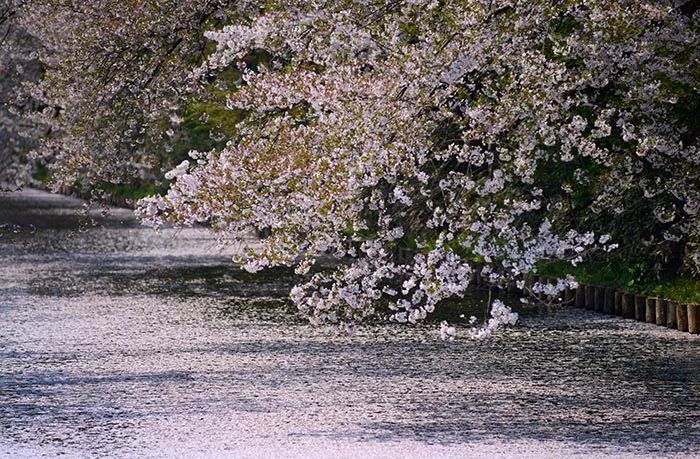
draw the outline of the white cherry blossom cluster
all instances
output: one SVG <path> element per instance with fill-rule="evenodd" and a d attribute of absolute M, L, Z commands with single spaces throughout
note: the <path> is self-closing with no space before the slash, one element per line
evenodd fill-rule
<path fill-rule="evenodd" d="M 518 313 L 512 311 L 510 307 L 506 306 L 502 301 L 497 299 L 492 304 L 489 317 L 482 326 L 469 329 L 469 337 L 473 339 L 483 339 L 491 335 L 499 329 L 509 325 L 516 325 L 519 316 Z"/>

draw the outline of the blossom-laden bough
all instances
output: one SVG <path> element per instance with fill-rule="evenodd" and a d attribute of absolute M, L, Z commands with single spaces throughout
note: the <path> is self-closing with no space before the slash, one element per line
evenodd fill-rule
<path fill-rule="evenodd" d="M 24 85 L 39 82 L 42 72 L 42 68 L 37 50 L 40 46 L 39 41 L 28 32 L 19 21 L 20 11 L 24 3 L 20 0 L 0 0 L 0 190 L 14 190 L 31 180 L 31 171 L 28 160 L 29 152 L 35 147 L 37 138 L 45 132 L 45 126 L 31 117 L 43 108 L 36 99 L 22 89 Z"/>
<path fill-rule="evenodd" d="M 669 1 L 315 0 L 223 2 L 181 2 L 167 15 L 168 1 L 122 3 L 118 8 L 104 0 L 89 9 L 88 24 L 109 24 L 102 36 L 99 27 L 80 28 L 80 14 L 52 0 L 36 1 L 65 23 L 71 39 L 67 46 L 58 32 L 51 35 L 55 67 L 42 86 L 65 110 L 60 131 L 68 133 L 49 144 L 59 150 L 58 175 L 71 178 L 87 168 L 92 179 L 114 180 L 120 170 L 148 161 L 146 134 L 165 115 L 175 118 L 181 93 L 200 91 L 224 73 L 240 73 L 241 80 L 224 88 L 228 110 L 246 114 L 224 148 L 191 152 L 189 158 L 167 174 L 172 183 L 167 194 L 142 200 L 137 212 L 148 225 L 206 223 L 228 240 L 243 241 L 250 228 L 271 229 L 260 250 L 249 250 L 240 260 L 249 271 L 288 264 L 305 274 L 321 255 L 348 259 L 334 271 L 316 273 L 292 291 L 293 302 L 315 323 L 356 321 L 375 315 L 381 306 L 399 322 L 423 320 L 445 298 L 462 295 L 471 281 L 473 262 L 483 263 L 482 275 L 493 285 L 520 281 L 543 260 L 582 261 L 587 253 L 620 249 L 671 265 L 683 262 L 689 270 L 699 268 L 700 196 L 698 137 L 698 15 L 694 7 Z M 143 21 L 119 22 L 132 7 L 143 13 Z M 538 287 L 552 297 L 571 280 Z M 512 318 L 496 301 L 493 318 Z M 97 99 L 82 88 L 102 88 L 106 99 Z M 202 44 L 201 30 L 207 29 L 214 50 Z M 103 132 L 110 132 L 103 149 L 94 150 Z M 398 256 L 402 247 L 416 252 L 410 260 Z M 77 72 L 57 57 L 69 58 L 80 65 Z M 102 64 L 90 61 L 91 51 L 103 57 Z"/>
<path fill-rule="evenodd" d="M 184 121 L 178 113 L 185 102 L 183 96 L 190 93 L 188 74 L 206 55 L 207 40 L 203 36 L 205 27 L 218 27 L 234 9 L 230 2 L 215 0 L 191 1 L 167 0 L 93 0 L 89 1 L 59 0 L 0 0 L 13 6 L 13 26 L 19 28 L 36 43 L 34 49 L 44 68 L 43 76 L 39 81 L 29 82 L 21 93 L 33 97 L 44 109 L 31 117 L 51 130 L 34 150 L 34 156 L 48 165 L 52 175 L 52 185 L 55 190 L 80 187 L 87 189 L 105 184 L 130 185 L 137 181 L 155 180 L 158 167 L 167 162 L 176 128 Z"/>

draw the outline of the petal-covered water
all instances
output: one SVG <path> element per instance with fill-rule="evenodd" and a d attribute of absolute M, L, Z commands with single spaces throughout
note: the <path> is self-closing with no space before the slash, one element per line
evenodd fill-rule
<path fill-rule="evenodd" d="M 296 278 L 286 270 L 272 270 L 253 277 L 229 264 L 233 247 L 221 248 L 204 229 L 154 231 L 138 227 L 127 210 L 114 210 L 106 217 L 93 213 L 101 225 L 80 231 L 80 201 L 31 190 L 0 197 L 0 276 L 0 456 L 7 457 L 263 457 L 516 457 L 697 455 L 700 450 L 700 337 L 567 307 L 550 314 L 524 314 L 519 326 L 487 341 L 439 341 L 436 322 L 411 327 L 385 324 L 359 327 L 350 335 L 310 326 L 293 311 L 285 296 Z M 478 292 L 453 307 L 454 318 L 483 310 L 483 295 Z"/>

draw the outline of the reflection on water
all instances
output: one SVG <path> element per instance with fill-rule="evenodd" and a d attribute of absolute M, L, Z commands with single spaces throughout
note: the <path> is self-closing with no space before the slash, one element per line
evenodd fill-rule
<path fill-rule="evenodd" d="M 200 229 L 154 233 L 126 222 L 65 238 L 71 226 L 38 224 L 36 234 L 0 240 L 0 436 L 0 451 L 34 457 L 41 455 L 182 457 L 209 454 L 220 456 L 325 456 L 341 447 L 349 447 L 346 457 L 374 455 L 400 457 L 456 457 L 492 455 L 557 456 L 586 452 L 617 457 L 626 454 L 656 456 L 677 453 L 693 458 L 700 440 L 700 338 L 581 310 L 563 309 L 550 314 L 524 313 L 521 325 L 485 342 L 440 342 L 435 322 L 408 327 L 396 324 L 360 325 L 348 335 L 308 325 L 295 311 L 285 295 L 298 278 L 287 270 L 270 270 L 257 277 L 229 265 L 231 247 L 223 251 Z M 10 224 L 21 209 L 29 208 L 40 219 L 50 198 L 38 193 L 0 197 L 0 213 Z M 453 319 L 483 314 L 486 292 L 473 290 L 466 299 L 448 303 L 440 312 Z M 70 201 L 62 210 L 68 216 L 76 204 Z M 465 324 L 457 332 L 465 336 Z"/>

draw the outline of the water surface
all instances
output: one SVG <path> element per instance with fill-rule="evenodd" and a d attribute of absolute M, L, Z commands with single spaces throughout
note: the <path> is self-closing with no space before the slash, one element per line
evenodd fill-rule
<path fill-rule="evenodd" d="M 153 231 L 138 226 L 127 210 L 114 210 L 106 217 L 93 213 L 100 225 L 85 232 L 79 230 L 81 201 L 31 190 L 0 196 L 0 294 L 0 455 L 20 457 L 438 457 L 695 456 L 700 448 L 700 337 L 586 311 L 563 308 L 551 314 L 525 314 L 519 326 L 485 342 L 438 340 L 435 322 L 413 327 L 385 324 L 359 327 L 354 335 L 340 335 L 324 328 L 313 328 L 295 313 L 285 295 L 296 278 L 282 269 L 254 277 L 231 266 L 232 247 L 223 248 L 203 229 Z M 461 304 L 465 313 L 482 308 L 478 292 Z"/>

